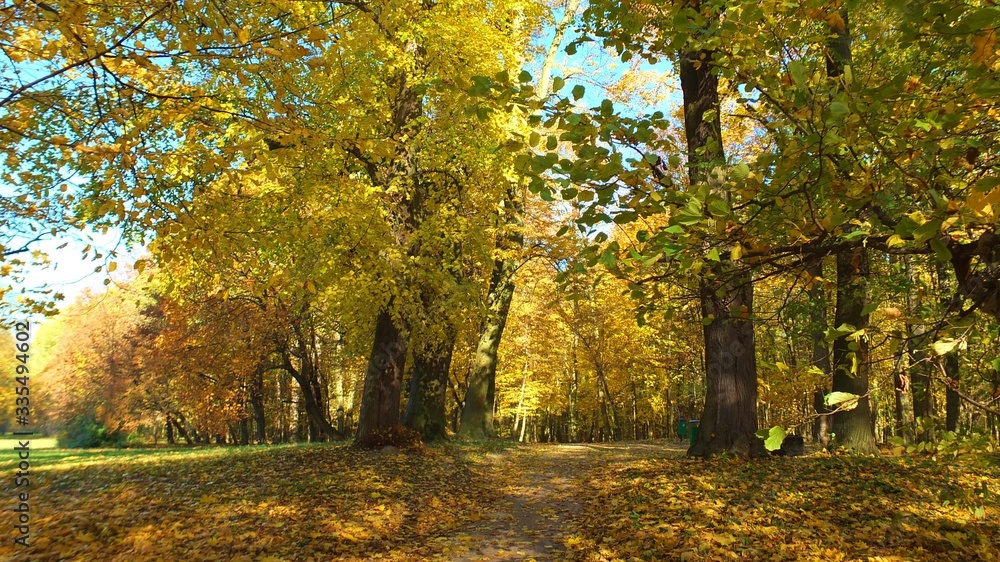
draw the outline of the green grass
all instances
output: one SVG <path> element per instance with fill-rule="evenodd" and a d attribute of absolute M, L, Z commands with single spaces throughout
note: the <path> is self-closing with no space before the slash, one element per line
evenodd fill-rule
<path fill-rule="evenodd" d="M 30 448 L 30 458 L 33 469 L 66 469 L 112 463 L 132 463 L 141 464 L 164 461 L 181 461 L 199 458 L 218 458 L 238 455 L 253 454 L 260 451 L 282 448 L 292 448 L 313 447 L 318 444 L 285 444 L 260 447 L 241 447 L 218 445 L 162 447 L 156 448 L 133 448 L 129 449 L 107 448 L 79 449 L 57 448 L 56 438 L 31 439 Z M 19 459 L 13 449 L 19 442 L 14 439 L 0 439 L 0 471 L 7 471 L 17 466 Z"/>

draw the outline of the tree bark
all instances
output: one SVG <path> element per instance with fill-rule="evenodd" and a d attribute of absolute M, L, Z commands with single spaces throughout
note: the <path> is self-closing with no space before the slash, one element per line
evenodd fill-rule
<path fill-rule="evenodd" d="M 836 436 L 836 444 L 860 453 L 876 453 L 875 438 L 872 425 L 872 415 L 869 397 L 869 364 L 867 335 L 862 335 L 850 342 L 845 335 L 836 339 L 833 345 L 834 372 L 833 379 L 833 391 L 851 393 L 859 396 L 857 406 L 848 410 L 839 410 L 834 413 L 834 432 Z M 837 255 L 837 296 L 835 320 L 836 327 L 847 323 L 857 330 L 864 330 L 868 324 L 868 315 L 864 310 L 868 302 L 868 291 L 867 278 L 870 272 L 868 252 L 865 248 L 857 248 Z"/>
<path fill-rule="evenodd" d="M 408 404 L 403 423 L 408 427 L 420 433 L 423 440 L 428 442 L 447 438 L 446 400 L 452 357 L 457 335 L 454 327 L 448 326 L 444 340 L 415 354 Z"/>
<path fill-rule="evenodd" d="M 325 406 L 322 401 L 322 396 L 318 374 L 311 358 L 306 350 L 300 346 L 300 368 L 296 369 L 291 360 L 291 355 L 287 349 L 280 350 L 282 354 L 283 368 L 297 381 L 307 417 L 306 424 L 306 430 L 309 440 L 316 441 L 325 438 L 336 438 L 341 436 L 327 418 Z M 300 438 L 305 438 L 302 434 L 300 429 Z"/>
<path fill-rule="evenodd" d="M 517 263 L 513 256 L 495 260 L 490 286 L 487 295 L 487 316 L 484 320 L 470 374 L 462 411 L 459 435 L 465 438 L 474 439 L 492 438 L 496 436 L 493 419 L 495 395 L 495 379 L 497 367 L 497 355 L 515 290 L 514 275 L 517 268 Z M 512 245 L 517 247 L 524 242 L 519 230 L 507 239 Z"/>
<path fill-rule="evenodd" d="M 577 403 L 578 397 L 579 377 L 577 353 L 577 336 L 573 333 L 571 344 L 571 353 L 569 389 L 568 402 L 568 427 L 567 434 L 569 442 L 578 442 L 578 420 Z"/>
<path fill-rule="evenodd" d="M 700 291 L 705 346 L 706 396 L 697 439 L 687 452 L 689 456 L 708 457 L 723 453 L 731 453 L 748 458 L 765 454 L 762 440 L 757 437 L 757 378 L 754 333 L 751 317 L 753 306 L 753 287 L 750 273 L 727 259 L 702 279 Z M 704 183 L 712 166 L 722 164 L 725 158 L 722 142 L 719 112 L 718 77 L 712 73 L 714 51 L 697 50 L 681 53 L 679 66 L 683 100 L 688 157 L 688 172 L 691 186 Z M 705 114 L 710 111 L 715 112 L 712 120 L 705 120 Z"/>
<path fill-rule="evenodd" d="M 390 303 L 380 311 L 376 321 L 375 336 L 367 367 L 355 441 L 362 446 L 376 438 L 377 434 L 388 432 L 399 424 L 401 385 L 406 354 L 406 342 L 401 330 L 397 327 L 389 310 Z"/>
<path fill-rule="evenodd" d="M 173 423 L 178 433 L 185 441 L 187 445 L 193 445 L 195 441 L 191 436 L 185 427 L 186 421 L 183 415 L 176 411 L 170 419 Z M 197 437 L 196 433 L 195 437 Z"/>
<path fill-rule="evenodd" d="M 175 443 L 174 431 L 173 424 L 173 420 L 171 415 L 168 411 L 166 414 L 166 438 L 169 445 L 174 445 Z"/>
<path fill-rule="evenodd" d="M 839 337 L 833 344 L 833 391 L 859 395 L 857 405 L 852 409 L 839 409 L 834 414 L 834 429 L 837 444 L 860 453 L 877 453 L 869 395 L 869 373 L 868 338 L 867 334 L 850 341 L 845 337 Z M 868 289 L 867 280 L 870 270 L 868 249 L 861 247 L 838 253 L 837 258 L 837 297 L 835 319 L 835 326 L 847 324 L 860 331 L 868 326 L 868 315 L 865 310 L 868 303 Z M 851 40 L 847 8 L 842 8 L 840 14 L 843 24 L 842 29 L 831 23 L 827 43 L 827 77 L 837 78 L 843 75 L 845 66 L 851 63 Z"/>
<path fill-rule="evenodd" d="M 256 441 L 258 445 L 266 443 L 266 423 L 265 410 L 263 400 L 263 379 L 264 369 L 260 366 L 254 373 L 250 384 L 249 399 L 253 415 L 256 437 Z"/>
<path fill-rule="evenodd" d="M 912 414 L 912 398 L 910 384 L 910 378 L 907 372 L 907 364 L 903 363 L 908 360 L 905 351 L 905 345 L 901 343 L 895 355 L 894 368 L 894 384 L 895 406 L 894 411 L 895 435 L 900 436 L 908 443 L 912 438 L 913 419 Z M 902 332 L 898 337 L 902 338 Z"/>
<path fill-rule="evenodd" d="M 832 427 L 831 410 L 825 404 L 825 396 L 827 392 L 827 384 L 831 372 L 830 361 L 830 352 L 825 340 L 825 331 L 828 327 L 827 318 L 827 302 L 825 290 L 821 282 L 814 282 L 809 291 L 812 321 L 814 330 L 812 336 L 812 365 L 823 373 L 824 383 L 814 390 L 813 404 L 816 416 L 814 424 L 814 440 L 825 447 L 829 445 Z M 810 275 L 814 278 L 822 278 L 823 274 L 822 261 L 816 261 L 808 270 Z"/>
<path fill-rule="evenodd" d="M 957 431 L 961 412 L 961 399 L 957 391 L 961 378 L 958 352 L 954 350 L 944 357 L 944 372 L 952 384 L 946 385 L 946 431 Z M 941 262 L 936 262 L 936 270 L 938 282 L 938 289 L 942 310 L 947 310 L 951 302 L 954 291 L 954 286 L 947 268 Z"/>
<path fill-rule="evenodd" d="M 689 456 L 708 457 L 723 453 L 731 453 L 747 457 L 755 457 L 765 454 L 762 440 L 755 435 L 758 428 L 757 409 L 757 383 L 753 325 L 749 318 L 749 312 L 752 308 L 752 287 L 748 281 L 741 287 L 728 282 L 720 286 L 704 283 L 701 293 L 703 318 L 714 318 L 704 328 L 706 376 L 705 406 L 701 416 L 697 439 L 687 452 Z M 746 318 L 733 318 L 731 311 L 735 308 L 747 311 Z"/>
<path fill-rule="evenodd" d="M 925 431 L 913 437 L 925 441 L 933 438 L 933 432 L 925 421 L 933 416 L 934 405 L 933 403 L 931 363 L 925 349 L 928 342 L 927 326 L 917 324 L 910 327 L 908 334 L 907 348 L 913 417 L 920 422 Z M 928 313 L 922 295 L 921 278 L 908 259 L 905 263 L 907 279 L 909 283 L 906 301 L 908 315 L 912 317 L 922 317 Z"/>

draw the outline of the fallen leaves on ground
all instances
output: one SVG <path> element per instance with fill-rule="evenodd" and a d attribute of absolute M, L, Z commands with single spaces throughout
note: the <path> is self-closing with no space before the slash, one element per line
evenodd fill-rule
<path fill-rule="evenodd" d="M 422 453 L 366 452 L 339 445 L 312 446 L 206 450 L 205 456 L 154 455 L 113 458 L 81 466 L 31 467 L 37 482 L 31 492 L 31 547 L 25 550 L 5 540 L 0 547 L 0 558 L 18 560 L 68 560 L 133 561 L 137 560 L 308 561 L 389 559 L 420 560 L 435 556 L 442 546 L 441 539 L 474 520 L 497 494 L 470 454 L 458 448 L 433 449 Z"/>
<path fill-rule="evenodd" d="M 995 461 L 985 467 L 907 458 L 869 458 L 822 454 L 791 459 L 737 460 L 635 460 L 593 472 L 588 479 L 589 495 L 579 534 L 565 541 L 578 559 L 590 561 L 625 560 L 823 560 L 912 560 L 943 561 L 1000 560 L 1000 468 Z M 980 496 L 972 492 L 985 486 L 990 493 Z"/>
<path fill-rule="evenodd" d="M 490 442 L 441 446 L 422 452 L 364 452 L 341 445 L 323 445 L 157 451 L 102 456 L 89 454 L 33 465 L 31 548 L 22 551 L 9 540 L 0 544 L 1 559 L 113 561 L 202 560 L 271 562 L 344 560 L 578 560 L 591 562 L 629 560 L 911 560 L 1000 561 L 1000 461 L 982 465 L 937 462 L 922 458 L 872 458 L 826 455 L 781 459 L 704 461 L 683 459 L 677 443 L 653 443 L 519 446 Z"/>

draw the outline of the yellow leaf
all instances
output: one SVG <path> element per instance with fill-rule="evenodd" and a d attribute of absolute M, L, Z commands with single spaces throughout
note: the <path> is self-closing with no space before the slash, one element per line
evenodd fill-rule
<path fill-rule="evenodd" d="M 987 35 L 978 35 L 973 38 L 974 49 L 973 60 L 984 65 L 988 64 L 995 54 L 995 49 L 997 42 L 997 35 L 996 30 L 991 30 Z"/>
<path fill-rule="evenodd" d="M 740 243 L 736 243 L 731 250 L 731 260 L 736 261 L 740 260 L 743 254 L 743 248 Z"/>
<path fill-rule="evenodd" d="M 826 20 L 833 29 L 839 32 L 846 30 L 846 25 L 843 19 L 839 13 L 833 12 L 826 17 Z"/>

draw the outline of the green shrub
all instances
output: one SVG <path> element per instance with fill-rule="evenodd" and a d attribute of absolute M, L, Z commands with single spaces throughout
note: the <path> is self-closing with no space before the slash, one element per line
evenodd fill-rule
<path fill-rule="evenodd" d="M 58 446 L 65 448 L 82 448 L 117 447 L 123 444 L 123 436 L 118 432 L 111 431 L 92 414 L 84 414 L 73 419 L 58 435 Z"/>

